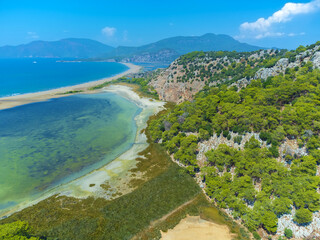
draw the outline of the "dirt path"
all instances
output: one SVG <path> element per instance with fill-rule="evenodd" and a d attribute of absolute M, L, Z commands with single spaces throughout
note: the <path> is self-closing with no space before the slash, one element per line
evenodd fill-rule
<path fill-rule="evenodd" d="M 173 214 L 177 212 L 186 206 L 190 204 L 194 201 L 195 201 L 198 196 L 198 194 L 196 197 L 188 201 L 181 205 L 177 208 L 165 215 L 161 218 L 152 222 L 151 223 L 149 227 L 150 228 L 151 228 L 164 221 Z"/>
<path fill-rule="evenodd" d="M 164 221 L 173 214 L 180 210 L 186 206 L 190 204 L 194 201 L 195 201 L 198 196 L 197 194 L 197 196 L 181 205 L 177 208 L 173 210 L 159 219 L 156 220 L 151 222 L 149 226 L 134 237 L 130 240 L 136 240 L 140 239 L 139 237 L 142 232 L 144 232 L 148 231 L 148 230 L 153 228 L 158 224 Z"/>

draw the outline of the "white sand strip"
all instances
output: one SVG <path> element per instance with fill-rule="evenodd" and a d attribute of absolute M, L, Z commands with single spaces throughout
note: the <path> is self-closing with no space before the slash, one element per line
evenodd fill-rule
<path fill-rule="evenodd" d="M 111 77 L 106 78 L 77 85 L 59 88 L 46 91 L 25 94 L 13 96 L 8 97 L 0 98 L 0 110 L 6 109 L 26 104 L 31 103 L 48 100 L 49 99 L 63 97 L 67 96 L 72 94 L 65 95 L 64 93 L 71 91 L 82 91 L 83 93 L 87 93 L 89 89 L 96 86 L 119 78 L 129 74 L 136 73 L 140 71 L 142 67 L 129 63 L 122 63 L 130 68 L 124 72 Z"/>

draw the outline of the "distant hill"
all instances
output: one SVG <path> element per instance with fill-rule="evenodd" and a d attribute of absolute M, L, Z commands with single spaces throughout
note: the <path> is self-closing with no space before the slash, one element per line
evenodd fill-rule
<path fill-rule="evenodd" d="M 17 46 L 8 46 L 0 47 L 0 58 L 14 58 L 37 57 L 41 57 L 64 58 L 87 58 L 96 57 L 104 53 L 109 52 L 114 48 L 101 43 L 100 42 L 88 39 L 83 39 L 69 38 L 56 41 L 34 41 L 30 43 Z"/>
<path fill-rule="evenodd" d="M 158 57 L 163 61 L 171 62 L 178 57 L 184 54 L 195 51 L 233 51 L 244 52 L 255 51 L 263 48 L 257 46 L 253 46 L 245 43 L 242 43 L 227 35 L 218 35 L 209 33 L 202 36 L 189 36 L 185 37 L 181 36 L 164 39 L 157 42 L 138 47 L 128 47 L 122 46 L 118 47 L 111 51 L 103 55 L 102 57 L 107 58 L 113 58 L 117 60 L 136 62 L 154 62 Z"/>
<path fill-rule="evenodd" d="M 121 46 L 114 48 L 94 40 L 70 38 L 57 41 L 35 41 L 30 43 L 17 46 L 8 46 L 0 47 L 0 58 L 15 58 L 36 57 L 69 58 L 75 58 L 95 60 L 112 60 L 128 62 L 139 62 L 152 63 L 157 62 L 166 63 L 170 63 L 182 55 L 194 51 L 231 51 L 246 52 L 255 51 L 263 48 L 240 42 L 227 35 L 206 34 L 202 36 L 189 36 L 185 37 L 181 36 L 164 39 L 157 42 L 137 47 L 133 47 Z"/>

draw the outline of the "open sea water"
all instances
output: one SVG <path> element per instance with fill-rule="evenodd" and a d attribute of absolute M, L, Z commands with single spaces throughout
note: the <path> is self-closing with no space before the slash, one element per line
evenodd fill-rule
<path fill-rule="evenodd" d="M 53 89 L 61 87 L 70 86 L 113 76 L 125 71 L 129 68 L 122 64 L 110 62 L 58 62 L 57 59 L 40 59 L 26 58 L 24 59 L 0 59 L 0 97 L 10 96 L 20 94 L 29 93 Z"/>

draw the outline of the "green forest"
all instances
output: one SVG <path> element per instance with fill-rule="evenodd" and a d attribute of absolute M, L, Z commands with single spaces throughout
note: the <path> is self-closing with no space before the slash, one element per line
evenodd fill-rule
<path fill-rule="evenodd" d="M 241 89 L 229 85 L 237 79 L 245 77 L 249 79 L 259 68 L 273 66 L 281 57 L 287 57 L 291 61 L 301 52 L 312 48 L 316 45 L 301 47 L 294 51 L 277 51 L 273 56 L 252 64 L 233 64 L 235 71 L 233 81 L 228 81 L 213 87 L 207 86 L 197 94 L 192 102 L 185 102 L 175 106 L 170 112 L 152 121 L 149 125 L 149 130 L 153 140 L 163 145 L 174 158 L 186 166 L 187 172 L 193 176 L 199 173 L 206 186 L 206 192 L 220 208 L 229 209 L 235 219 L 241 219 L 251 232 L 261 227 L 270 233 L 276 233 L 278 218 L 288 213 L 295 209 L 294 220 L 299 225 L 307 224 L 312 221 L 312 213 L 320 209 L 320 195 L 317 191 L 320 185 L 320 178 L 316 175 L 317 167 L 320 163 L 320 71 L 314 68 L 311 62 L 302 62 L 299 67 L 285 69 L 285 73 L 264 80 L 258 79 L 253 81 L 246 87 Z M 261 140 L 265 142 L 267 147 L 263 147 L 261 143 L 253 137 L 245 143 L 243 149 L 235 149 L 222 144 L 217 148 L 206 152 L 207 161 L 205 166 L 200 167 L 196 158 L 198 151 L 198 143 L 207 140 L 214 134 L 220 135 L 239 144 L 246 133 L 258 133 Z M 287 140 L 297 140 L 300 148 L 306 147 L 308 155 L 302 156 L 286 152 L 279 152 L 279 146 Z M 197 52 L 182 56 L 179 61 L 190 69 L 190 64 L 206 56 L 226 56 L 224 52 L 207 53 Z M 210 81 L 219 80 L 213 76 Z M 234 52 L 229 56 L 237 56 Z M 229 65 L 223 69 L 231 69 Z M 280 158 L 286 161 L 280 162 Z"/>

